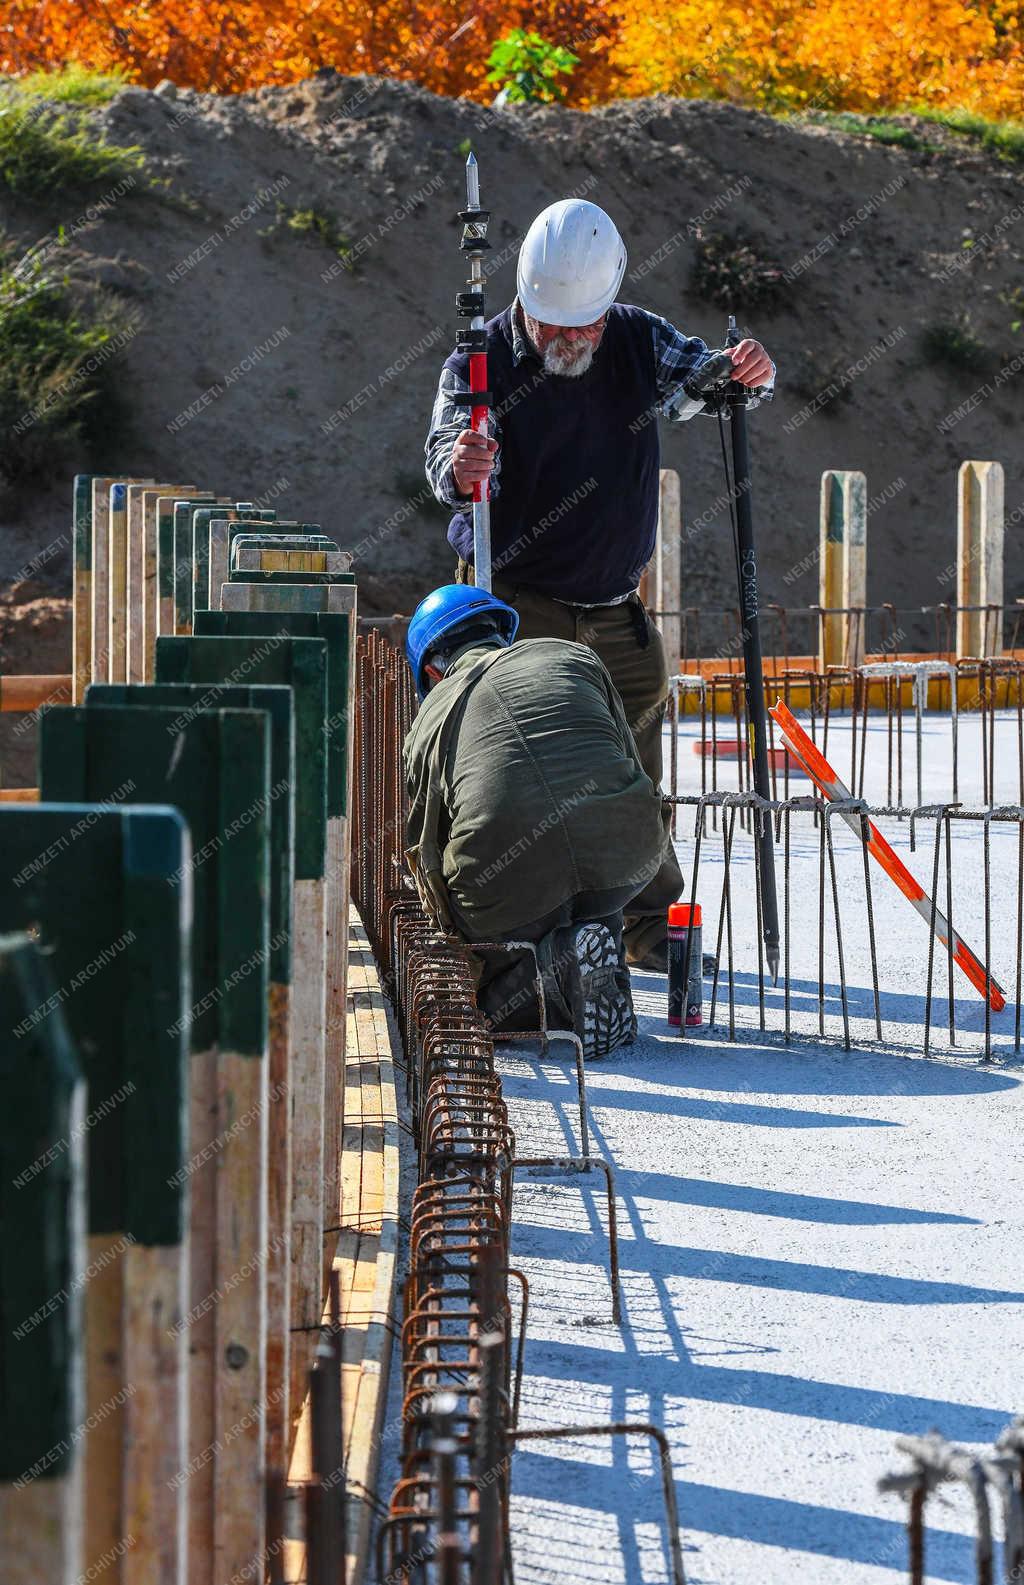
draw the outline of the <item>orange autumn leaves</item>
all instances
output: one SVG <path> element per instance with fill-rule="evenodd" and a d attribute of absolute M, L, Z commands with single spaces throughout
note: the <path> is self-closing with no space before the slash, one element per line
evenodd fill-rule
<path fill-rule="evenodd" d="M 620 0 L 620 39 L 614 57 L 629 92 L 711 95 L 771 109 L 815 108 L 872 112 L 913 105 L 938 110 L 964 108 L 995 117 L 1020 117 L 1024 110 L 1024 2 L 974 4 L 967 0 L 872 0 L 870 7 L 851 6 L 848 0 L 756 0 L 751 4 L 675 0 L 671 6 Z"/>
<path fill-rule="evenodd" d="M 132 81 L 151 87 L 164 78 L 203 90 L 235 91 L 300 80 L 327 66 L 345 74 L 370 73 L 415 80 L 439 93 L 490 102 L 497 90 L 485 82 L 487 57 L 495 42 L 514 26 L 527 26 L 563 43 L 581 57 L 574 97 L 578 103 L 584 80 L 587 98 L 608 97 L 614 90 L 614 75 L 606 56 L 616 25 L 593 0 L 545 0 L 515 7 L 495 0 L 463 0 L 434 4 L 408 0 L 244 0 L 135 0 L 7 0 L 0 23 L 0 72 L 17 73 L 74 60 L 99 71 L 121 67 Z"/>
<path fill-rule="evenodd" d="M 15 74 L 72 60 L 101 71 L 120 66 L 131 80 L 150 87 L 166 76 L 182 85 L 229 91 L 299 80 L 324 67 L 412 79 L 437 92 L 488 102 L 496 89 L 485 81 L 486 59 L 494 43 L 515 26 L 530 28 L 580 57 L 568 85 L 567 102 L 587 106 L 616 96 L 661 93 L 722 98 L 769 109 L 813 107 L 871 112 L 920 104 L 934 109 L 966 108 L 995 117 L 1020 117 L 1024 110 L 1024 0 L 873 0 L 869 9 L 837 0 L 544 0 L 522 6 L 490 0 L 426 3 L 421 0 L 306 0 L 234 0 L 117 0 L 7 0 L 0 23 L 0 71 Z"/>

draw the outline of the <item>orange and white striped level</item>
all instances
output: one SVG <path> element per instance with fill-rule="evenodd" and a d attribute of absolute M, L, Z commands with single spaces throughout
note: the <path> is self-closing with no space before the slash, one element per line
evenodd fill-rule
<path fill-rule="evenodd" d="M 780 700 L 770 711 L 788 747 L 826 798 L 835 802 L 852 800 L 852 795 L 785 704 Z M 934 914 L 935 937 L 945 948 L 951 941 L 953 959 L 984 999 L 988 997 L 992 1010 L 998 1012 L 1005 1008 L 1005 995 L 992 976 L 986 977 L 985 967 L 936 907 Z M 872 822 L 868 820 L 867 850 L 931 927 L 932 921 L 932 901 L 906 866 Z M 860 814 L 850 811 L 839 811 L 852 830 L 863 840 Z"/>

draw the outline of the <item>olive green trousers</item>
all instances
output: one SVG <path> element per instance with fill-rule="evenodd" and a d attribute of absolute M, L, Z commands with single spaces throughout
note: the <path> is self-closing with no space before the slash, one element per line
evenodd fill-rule
<path fill-rule="evenodd" d="M 615 606 L 586 607 L 570 606 L 499 576 L 492 578 L 493 594 L 515 608 L 521 618 L 517 638 L 554 637 L 589 645 L 603 661 L 621 698 L 643 769 L 657 788 L 662 786 L 662 729 L 668 700 L 668 676 L 663 639 L 637 596 Z M 637 963 L 653 948 L 667 940 L 667 908 L 681 897 L 685 883 L 669 840 L 659 869 L 626 908 L 623 938 L 628 961 Z M 460 560 L 457 581 L 471 582 L 472 567 Z M 669 830 L 670 806 L 664 808 L 666 835 Z"/>

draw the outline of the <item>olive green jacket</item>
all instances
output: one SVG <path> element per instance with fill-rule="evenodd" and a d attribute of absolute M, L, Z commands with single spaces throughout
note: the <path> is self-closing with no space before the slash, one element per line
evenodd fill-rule
<path fill-rule="evenodd" d="M 503 648 L 476 645 L 462 652 L 424 700 L 404 744 L 404 768 L 411 805 L 406 855 L 426 911 L 437 926 L 477 941 L 505 935 L 546 915 L 576 893 L 635 884 L 638 892 L 658 867 L 667 841 L 660 794 L 642 769 L 621 702 L 603 663 L 588 646 L 542 637 Z"/>

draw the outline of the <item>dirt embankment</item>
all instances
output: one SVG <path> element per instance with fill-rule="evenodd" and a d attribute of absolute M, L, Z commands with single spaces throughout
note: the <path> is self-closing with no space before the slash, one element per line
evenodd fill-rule
<path fill-rule="evenodd" d="M 75 470 L 132 472 L 209 483 L 230 493 L 271 497 L 281 513 L 317 521 L 356 551 L 365 611 L 403 610 L 451 569 L 443 512 L 423 486 L 422 450 L 438 368 L 453 343 L 466 139 L 478 153 L 494 251 L 486 292 L 492 313 L 512 299 L 517 241 L 540 207 L 575 190 L 611 212 L 630 249 L 622 298 L 656 310 L 713 345 L 722 343 L 726 313 L 691 290 L 696 224 L 751 234 L 759 256 L 791 272 L 787 301 L 771 313 L 740 314 L 742 327 L 762 340 L 778 363 L 777 400 L 752 416 L 757 524 L 763 550 L 764 599 L 801 607 L 817 599 L 816 537 L 820 474 L 825 467 L 863 468 L 869 488 L 869 601 L 913 608 L 954 597 L 955 469 L 964 458 L 1000 458 L 1006 469 L 1007 513 L 1020 512 L 1024 491 L 1020 374 L 1024 336 L 1008 328 L 1019 312 L 1002 300 L 1021 284 L 1024 173 L 922 123 L 921 136 L 946 145 L 941 154 L 911 150 L 708 101 L 637 101 L 583 113 L 554 108 L 491 112 L 389 80 L 323 75 L 302 85 L 230 97 L 127 89 L 93 117 L 111 140 L 143 146 L 153 175 L 169 179 L 173 202 L 134 190 L 84 216 L 91 193 L 33 205 L 0 198 L 0 223 L 26 244 L 64 227 L 99 278 L 141 311 L 141 327 L 115 361 L 125 414 L 98 454 L 55 457 L 48 481 L 0 499 L 0 588 L 46 550 L 29 588 L 56 598 L 70 593 L 70 479 Z M 736 586 L 716 424 L 701 418 L 662 430 L 663 462 L 682 473 L 685 604 L 730 606 Z M 49 669 L 70 632 L 57 607 L 28 605 L 14 633 L 8 592 L 0 671 Z M 991 360 L 988 372 L 959 371 L 925 357 L 921 335 L 966 308 Z M 1024 592 L 1019 532 L 1007 541 L 1007 599 Z M 908 619 L 908 638 L 931 639 L 931 623 Z M 706 618 L 706 651 L 721 626 Z"/>

